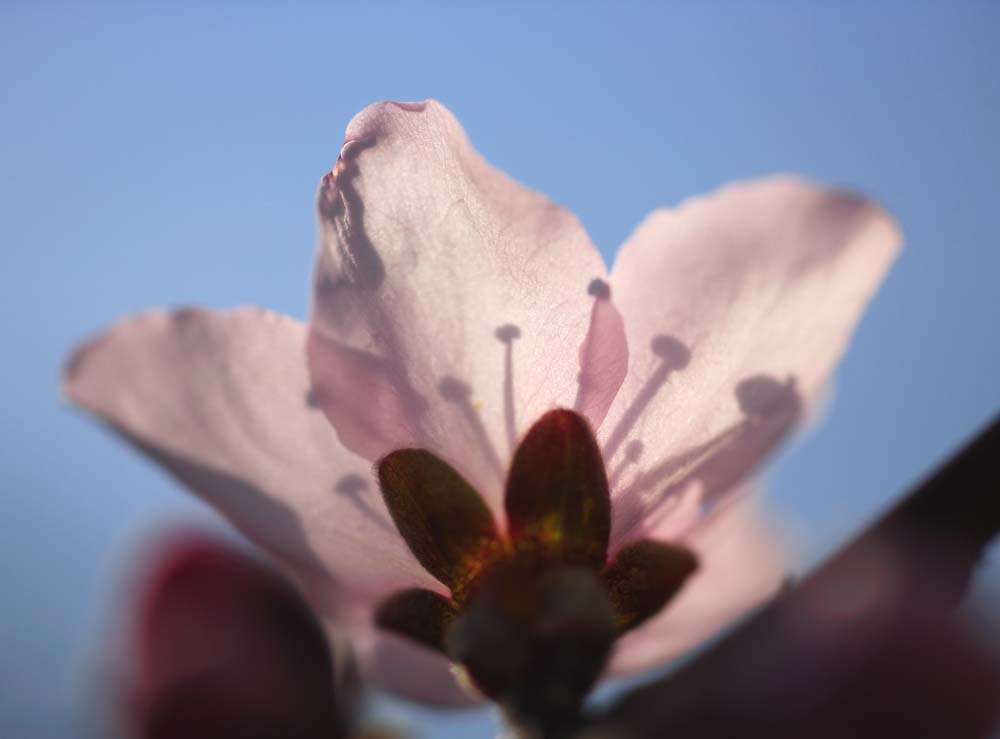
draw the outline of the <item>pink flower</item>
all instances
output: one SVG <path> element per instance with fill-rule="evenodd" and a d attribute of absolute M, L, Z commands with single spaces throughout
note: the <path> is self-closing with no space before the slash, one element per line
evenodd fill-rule
<path fill-rule="evenodd" d="M 489 166 L 473 149 L 447 109 L 432 103 L 372 105 L 351 121 L 336 167 L 321 182 L 318 199 L 320 237 L 309 326 L 262 310 L 152 312 L 127 320 L 80 349 L 67 366 L 66 396 L 101 418 L 158 461 L 266 550 L 294 577 L 329 628 L 351 634 L 364 671 L 377 686 L 422 701 L 445 704 L 467 700 L 441 655 L 375 626 L 372 612 L 392 594 L 415 586 L 448 595 L 448 588 L 421 566 L 392 523 L 371 464 L 398 448 L 425 448 L 450 464 L 479 492 L 502 529 L 504 481 L 516 443 L 530 426 L 552 408 L 574 408 L 596 432 L 611 489 L 610 556 L 641 537 L 681 543 L 698 553 L 699 568 L 667 608 L 618 640 L 608 673 L 623 674 L 645 669 L 692 647 L 776 591 L 784 575 L 783 552 L 774 531 L 758 513 L 744 478 L 818 399 L 864 308 L 898 250 L 899 234 L 892 220 L 870 201 L 785 176 L 736 185 L 649 216 L 623 245 L 610 274 L 576 218 Z"/>

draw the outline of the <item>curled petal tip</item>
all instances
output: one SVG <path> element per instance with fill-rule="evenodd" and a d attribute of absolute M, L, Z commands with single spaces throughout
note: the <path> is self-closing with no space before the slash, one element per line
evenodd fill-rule
<path fill-rule="evenodd" d="M 394 128 L 392 119 L 398 119 L 400 113 L 407 115 L 415 114 L 420 115 L 430 112 L 439 112 L 447 109 L 430 99 L 418 102 L 394 101 L 381 101 L 368 106 L 357 114 L 348 124 L 345 135 L 345 145 L 352 140 L 372 140 L 388 128 Z"/>
<path fill-rule="evenodd" d="M 418 102 L 386 101 L 386 104 L 408 112 L 423 112 L 430 101 L 426 100 Z"/>
<path fill-rule="evenodd" d="M 78 379 L 81 374 L 95 343 L 100 342 L 99 337 L 86 341 L 75 347 L 65 361 L 61 369 L 60 394 L 64 401 L 77 405 L 82 405 L 82 399 Z"/>

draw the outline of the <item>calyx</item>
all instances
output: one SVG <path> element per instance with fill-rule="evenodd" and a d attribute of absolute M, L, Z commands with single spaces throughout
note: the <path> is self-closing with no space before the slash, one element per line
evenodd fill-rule
<path fill-rule="evenodd" d="M 628 544 L 608 561 L 611 507 L 607 477 L 599 447 L 584 417 L 563 409 L 548 412 L 531 427 L 515 451 L 505 486 L 506 533 L 500 530 L 484 500 L 449 464 L 424 449 L 401 449 L 389 454 L 377 464 L 381 492 L 397 529 L 423 567 L 450 589 L 450 598 L 422 588 L 398 591 L 381 604 L 376 613 L 377 625 L 440 652 L 461 665 L 480 691 L 517 715 L 573 716 L 602 670 L 616 638 L 657 613 L 679 590 L 698 565 L 694 553 L 679 545 L 646 539 Z"/>

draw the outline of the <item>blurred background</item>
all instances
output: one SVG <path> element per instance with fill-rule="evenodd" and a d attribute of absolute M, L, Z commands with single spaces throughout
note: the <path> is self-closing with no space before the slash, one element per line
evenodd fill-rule
<path fill-rule="evenodd" d="M 94 718 L 95 687 L 128 566 L 144 537 L 174 520 L 216 520 L 163 474 L 58 398 L 60 364 L 75 342 L 123 315 L 150 306 L 259 304 L 303 318 L 315 241 L 313 203 L 317 180 L 336 160 L 345 126 L 355 112 L 375 100 L 438 98 L 453 110 L 487 160 L 577 213 L 610 264 L 620 243 L 647 212 L 733 180 L 786 170 L 875 196 L 900 222 L 907 238 L 904 253 L 873 303 L 838 374 L 828 415 L 813 433 L 784 449 L 768 469 L 770 503 L 797 538 L 803 571 L 847 539 L 1000 409 L 1000 4 L 993 2 L 626 2 L 404 3 L 48 3 L 5 0 L 0 8 L 0 231 L 4 287 L 0 295 L 3 510 L 0 527 L 0 736 L 24 739 L 87 736 Z M 438 714 L 384 702 L 382 715 L 416 723 L 425 736 L 490 736 L 495 726 L 487 713 Z M 994 561 L 977 581 L 975 600 L 1000 611 L 1000 569 Z"/>

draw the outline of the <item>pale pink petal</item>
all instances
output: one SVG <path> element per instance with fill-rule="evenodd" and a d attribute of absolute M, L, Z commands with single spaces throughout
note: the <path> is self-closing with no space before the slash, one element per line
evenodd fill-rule
<path fill-rule="evenodd" d="M 313 372 L 313 401 L 321 408 L 329 409 L 334 416 L 350 418 L 353 422 L 340 424 L 337 431 L 344 446 L 367 459 L 374 460 L 383 455 L 386 449 L 397 449 L 412 445 L 418 434 L 419 417 L 425 404 L 406 386 L 404 369 L 394 366 L 374 355 L 347 347 L 314 331 L 309 333 L 307 346 Z"/>
<path fill-rule="evenodd" d="M 425 648 L 404 637 L 385 632 L 377 632 L 366 653 L 367 676 L 370 684 L 395 695 L 421 703 L 445 707 L 456 707 L 471 706 L 481 703 L 483 699 L 472 692 L 471 688 L 460 686 L 456 678 L 456 667 L 442 655 Z"/>
<path fill-rule="evenodd" d="M 661 614 L 619 640 L 609 668 L 609 674 L 624 675 L 653 667 L 677 656 L 715 634 L 752 608 L 778 593 L 787 574 L 787 554 L 780 535 L 757 509 L 757 501 L 744 490 L 682 540 L 699 555 L 699 568 L 675 599 L 667 605 Z M 646 536 L 676 542 L 676 526 L 667 518 L 659 528 L 647 532 Z"/>
<path fill-rule="evenodd" d="M 374 629 L 371 607 L 389 592 L 411 585 L 442 589 L 416 562 L 392 524 L 371 473 L 369 462 L 344 449 L 321 411 L 312 406 L 304 353 L 306 326 L 287 318 L 256 309 L 225 311 L 151 312 L 126 321 L 79 349 L 67 366 L 64 391 L 69 399 L 104 420 L 224 514 L 235 525 L 285 565 L 317 609 L 332 635 L 346 634 L 358 644 L 362 668 L 375 684 L 412 699 L 445 705 L 469 703 L 471 698 L 455 684 L 447 661 L 414 645 L 382 647 L 383 640 L 395 638 Z M 398 667 L 419 662 L 427 672 L 420 680 L 400 678 Z"/>
<path fill-rule="evenodd" d="M 602 428 L 603 447 L 615 479 L 613 544 L 632 538 L 636 525 L 680 487 L 696 480 L 704 491 L 706 512 L 783 437 L 819 393 L 844 350 L 864 308 L 895 256 L 901 238 L 893 221 L 870 201 L 789 178 L 779 177 L 727 187 L 713 195 L 688 202 L 679 209 L 658 211 L 649 216 L 622 248 L 612 271 L 612 285 L 627 331 L 631 368 Z"/>
<path fill-rule="evenodd" d="M 366 109 L 350 123 L 336 168 L 322 180 L 318 197 L 320 237 L 310 327 L 321 340 L 310 341 L 310 366 L 318 398 L 345 445 L 371 459 L 407 443 L 437 452 L 479 487 L 494 509 L 499 512 L 502 481 L 516 437 L 552 406 L 572 406 L 578 391 L 578 350 L 588 333 L 595 297 L 587 292 L 591 282 L 607 274 L 600 256 L 574 217 L 490 167 L 472 148 L 454 117 L 438 103 L 380 104 Z M 366 409 L 363 398 L 373 392 L 376 408 Z M 359 376 L 367 367 L 376 377 Z"/>
<path fill-rule="evenodd" d="M 456 670 L 446 657 L 407 638 L 376 627 L 368 605 L 348 599 L 346 603 L 342 599 L 338 602 L 331 602 L 328 610 L 320 609 L 320 615 L 326 619 L 331 639 L 335 644 L 341 637 L 346 637 L 363 673 L 363 681 L 367 685 L 417 702 L 441 706 L 468 706 L 482 702 L 482 698 L 467 688 L 460 685 L 456 678 Z"/>
<path fill-rule="evenodd" d="M 314 599 L 355 599 L 368 603 L 399 587 L 419 586 L 441 588 L 416 562 L 392 524 L 372 476 L 369 463 L 343 448 L 320 410 L 311 406 L 304 351 L 307 329 L 290 319 L 253 308 L 222 312 L 195 310 L 147 313 L 125 321 L 79 349 L 67 366 L 64 389 L 67 398 L 104 420 L 194 490 L 248 536 L 292 569 Z"/>
<path fill-rule="evenodd" d="M 610 289 L 604 281 L 595 280 L 591 285 L 591 293 L 595 298 L 588 332 L 579 350 L 579 387 L 574 409 L 588 419 L 593 429 L 600 427 L 627 374 L 628 364 L 628 347 L 623 319 L 611 299 Z"/>

